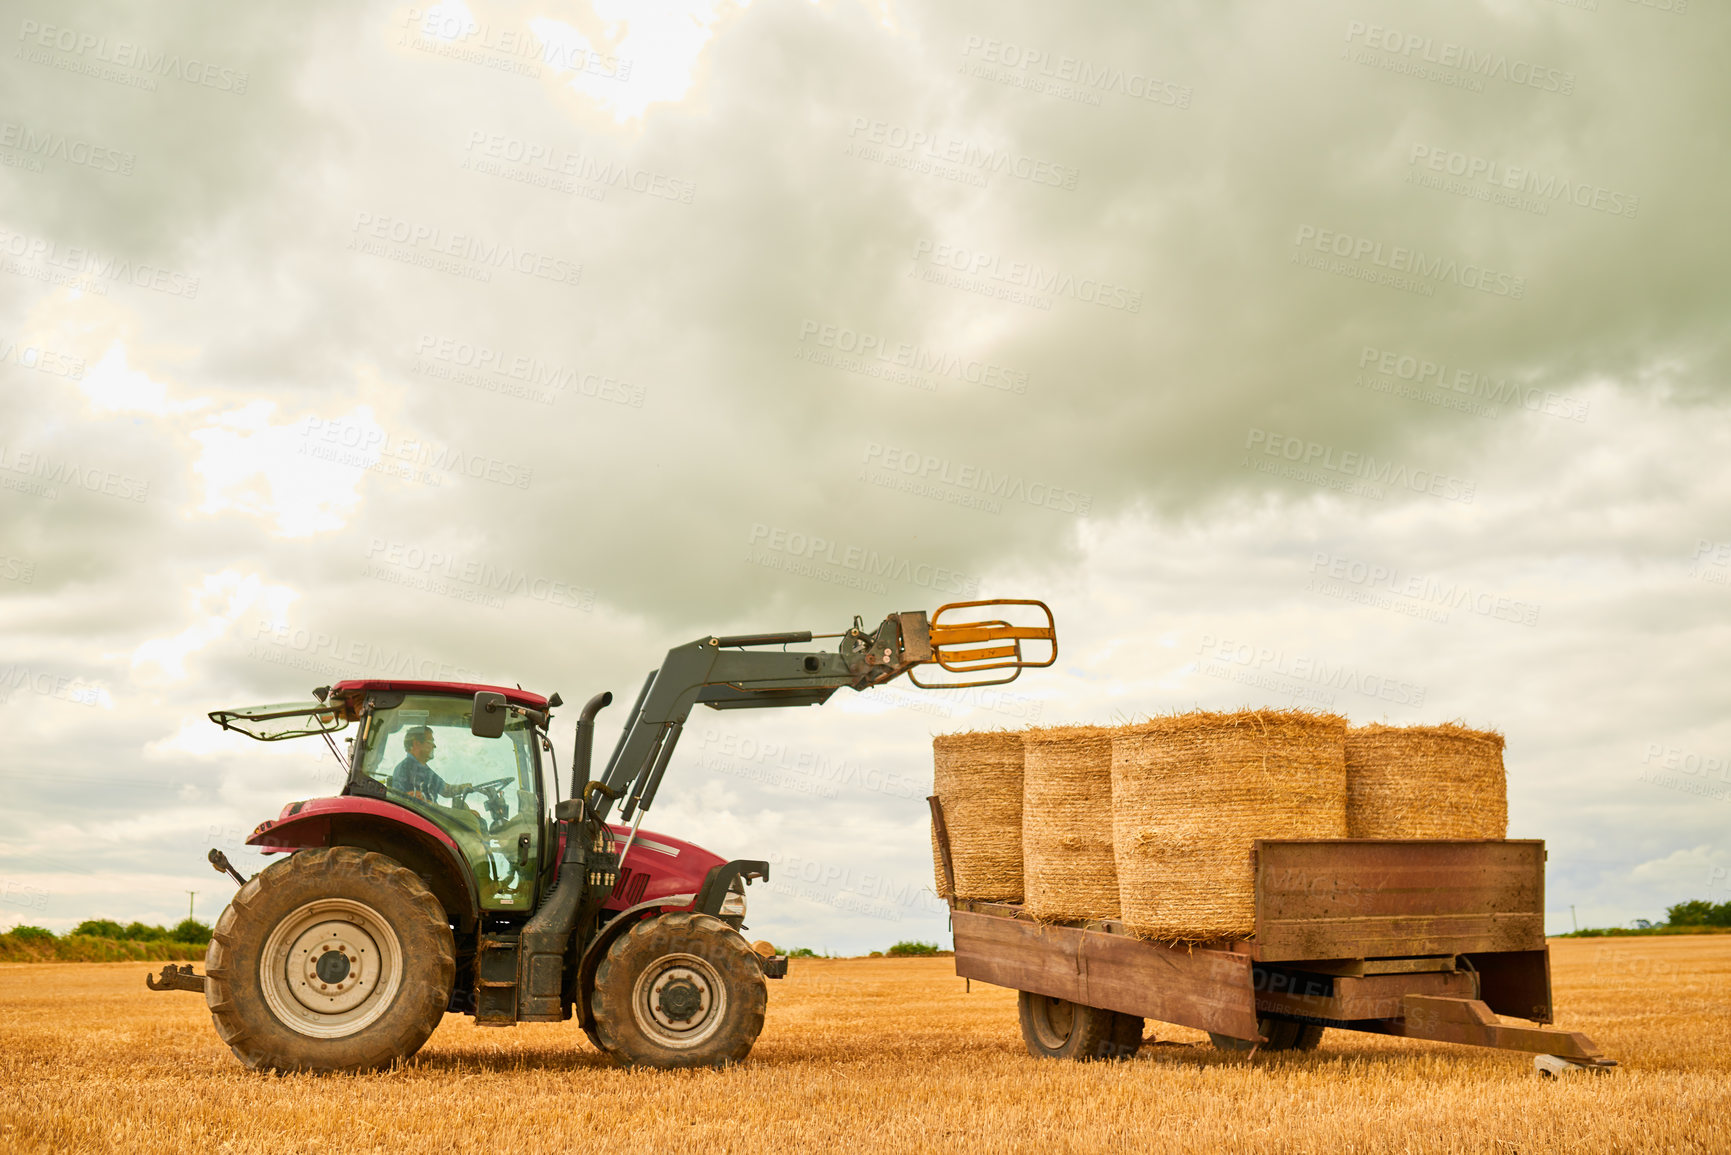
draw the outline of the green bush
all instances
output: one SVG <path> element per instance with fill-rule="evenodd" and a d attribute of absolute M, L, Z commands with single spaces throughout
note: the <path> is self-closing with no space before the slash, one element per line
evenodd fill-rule
<path fill-rule="evenodd" d="M 101 920 L 87 920 L 81 923 L 70 932 L 74 936 L 86 936 L 113 939 L 120 939 L 125 935 L 122 925 L 112 920 L 103 919 Z"/>
<path fill-rule="evenodd" d="M 169 932 L 161 926 L 151 926 L 135 921 L 126 925 L 118 937 L 127 940 L 143 942 L 157 941 L 169 937 Z"/>
<path fill-rule="evenodd" d="M 941 952 L 937 944 L 917 941 L 903 941 L 892 945 L 886 953 L 890 957 L 936 956 Z"/>
<path fill-rule="evenodd" d="M 212 935 L 212 927 L 190 917 L 183 920 L 168 932 L 167 936 L 171 941 L 201 945 L 208 944 Z"/>
<path fill-rule="evenodd" d="M 49 943 L 53 942 L 56 936 L 50 931 L 42 927 L 27 925 L 21 925 L 13 928 L 7 933 L 16 940 L 22 942 L 35 941 Z"/>
<path fill-rule="evenodd" d="M 786 957 L 791 958 L 813 958 L 820 957 L 815 951 L 810 948 L 794 948 L 786 951 Z"/>
<path fill-rule="evenodd" d="M 1731 927 L 1731 901 L 1715 904 L 1700 900 L 1691 900 L 1667 908 L 1668 926 L 1704 926 Z"/>
<path fill-rule="evenodd" d="M 163 939 L 148 943 L 120 940 L 84 935 L 72 935 L 56 938 L 37 928 L 26 927 L 22 936 L 16 932 L 0 933 L 0 962 L 42 963 L 50 962 L 195 961 L 205 956 L 206 946 Z"/>

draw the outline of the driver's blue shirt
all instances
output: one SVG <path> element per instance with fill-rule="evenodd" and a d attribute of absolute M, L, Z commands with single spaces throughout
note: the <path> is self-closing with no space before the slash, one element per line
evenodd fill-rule
<path fill-rule="evenodd" d="M 407 755 L 394 769 L 389 784 L 392 789 L 402 793 L 417 794 L 427 801 L 436 801 L 439 795 L 450 795 L 449 787 L 431 768 L 411 755 Z"/>

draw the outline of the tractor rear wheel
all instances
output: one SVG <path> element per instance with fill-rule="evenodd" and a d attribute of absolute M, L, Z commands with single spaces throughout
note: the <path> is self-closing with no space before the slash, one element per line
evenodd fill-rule
<path fill-rule="evenodd" d="M 455 970 L 454 940 L 444 910 L 419 877 L 390 857 L 351 846 L 301 851 L 259 873 L 242 887 L 216 924 L 207 956 L 207 1001 L 219 1036 L 248 1068 L 281 1071 L 351 1072 L 378 1069 L 415 1054 L 439 1023 L 450 999 Z"/>
<path fill-rule="evenodd" d="M 682 912 L 644 919 L 614 940 L 596 971 L 592 1000 L 595 1025 L 593 1037 L 601 1049 L 622 1065 L 661 1068 L 724 1066 L 744 1060 L 762 1029 L 767 999 L 766 983 L 755 955 L 740 933 L 714 916 Z"/>
<path fill-rule="evenodd" d="M 1317 1047 L 1326 1028 L 1319 1024 L 1309 1024 L 1288 1020 L 1262 1018 L 1258 1020 L 1258 1031 L 1269 1040 L 1260 1047 L 1260 1051 L 1312 1050 Z M 1216 1049 L 1226 1051 L 1248 1051 L 1255 1043 L 1210 1032 L 1209 1038 Z"/>
<path fill-rule="evenodd" d="M 1086 1061 L 1132 1058 L 1141 1044 L 1143 1020 L 1139 1017 L 1074 1003 L 1066 1000 L 1023 991 L 1018 993 L 1018 1015 L 1025 1047 L 1035 1058 L 1054 1058 Z"/>

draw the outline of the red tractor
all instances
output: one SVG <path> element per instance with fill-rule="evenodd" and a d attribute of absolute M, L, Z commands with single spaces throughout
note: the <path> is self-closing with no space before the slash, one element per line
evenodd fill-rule
<path fill-rule="evenodd" d="M 212 721 L 263 741 L 319 735 L 345 767 L 347 781 L 339 796 L 291 803 L 246 840 L 284 858 L 247 880 L 215 849 L 209 860 L 242 885 L 215 927 L 203 975 L 169 966 L 151 987 L 204 991 L 218 1033 L 242 1062 L 254 1069 L 356 1071 L 385 1067 L 417 1052 L 448 1011 L 471 1015 L 482 1026 L 577 1019 L 595 1046 L 623 1064 L 656 1067 L 715 1066 L 746 1057 L 765 1021 L 766 979 L 784 976 L 788 960 L 744 939 L 745 883 L 770 875 L 764 860 L 727 860 L 687 841 L 641 828 L 693 705 L 722 709 L 821 704 L 843 685 L 861 691 L 906 673 L 923 688 L 913 669 L 930 663 L 964 679 L 943 686 L 997 684 L 1056 659 L 1051 611 L 1035 601 L 993 601 L 890 615 L 870 633 L 857 618 L 830 653 L 789 650 L 814 639 L 810 632 L 707 637 L 674 649 L 644 683 L 603 774 L 590 778 L 595 717 L 613 696 L 596 694 L 579 713 L 569 790 L 562 792 L 548 727 L 561 698 L 496 686 L 387 679 L 346 681 L 314 690 L 314 702 L 213 711 Z M 345 756 L 332 736 L 354 725 Z"/>

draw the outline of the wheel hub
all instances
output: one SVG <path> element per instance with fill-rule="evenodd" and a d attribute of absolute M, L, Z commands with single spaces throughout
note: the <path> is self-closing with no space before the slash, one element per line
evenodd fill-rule
<path fill-rule="evenodd" d="M 657 995 L 660 1009 L 667 1019 L 677 1022 L 685 1022 L 701 1011 L 704 1000 L 704 992 L 694 983 L 682 977 L 667 982 L 659 987 Z"/>
<path fill-rule="evenodd" d="M 343 950 L 332 947 L 319 956 L 314 965 L 314 970 L 320 982 L 326 984 L 341 984 L 349 975 L 355 959 L 347 955 Z"/>
<path fill-rule="evenodd" d="M 259 962 L 262 994 L 277 1019 L 298 1033 L 321 1038 L 336 1038 L 355 1033 L 374 1021 L 390 1005 L 402 980 L 401 948 L 393 928 L 371 906 L 354 900 L 333 898 L 310 902 L 281 920 L 266 940 Z"/>
<path fill-rule="evenodd" d="M 1042 996 L 1036 1008 L 1034 1027 L 1043 1044 L 1053 1049 L 1061 1048 L 1069 1039 L 1075 1027 L 1075 1005 L 1066 1000 Z"/>
<path fill-rule="evenodd" d="M 720 980 L 708 963 L 687 955 L 665 957 L 659 966 L 647 969 L 639 980 L 639 1024 L 667 1046 L 694 1046 L 712 1033 L 718 1024 L 725 1005 L 725 993 L 720 990 Z"/>
<path fill-rule="evenodd" d="M 288 962 L 292 996 L 303 1006 L 324 1013 L 341 1013 L 352 1009 L 373 993 L 378 973 L 379 948 L 371 936 L 362 928 L 346 921 L 329 920 L 320 922 L 302 932 L 290 946 Z"/>

